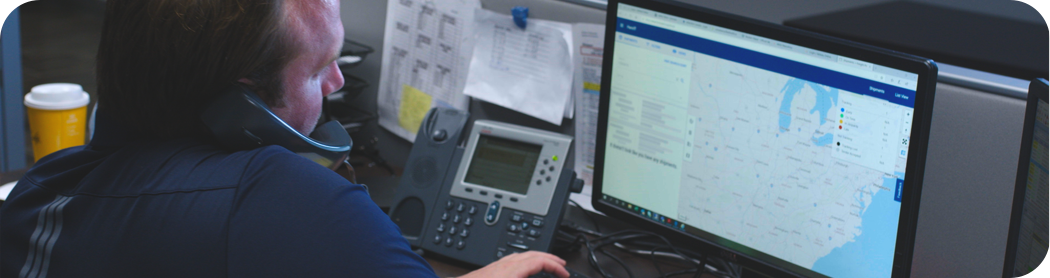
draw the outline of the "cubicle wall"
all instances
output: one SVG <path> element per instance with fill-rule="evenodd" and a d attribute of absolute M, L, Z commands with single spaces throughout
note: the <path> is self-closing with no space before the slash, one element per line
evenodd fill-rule
<path fill-rule="evenodd" d="M 913 277 L 993 277 L 1001 275 L 1023 119 L 1024 106 L 1023 95 L 1006 95 L 942 82 L 938 84 L 916 242 L 912 273 Z M 691 3 L 710 5 L 717 9 L 778 23 L 784 19 L 886 1 L 875 0 L 857 1 L 815 0 L 805 5 L 815 5 L 813 9 L 779 8 L 775 5 L 797 7 L 780 1 L 760 1 L 750 4 L 727 1 L 684 0 Z M 605 11 L 556 0 L 481 0 L 484 8 L 507 14 L 512 6 L 522 5 L 530 7 L 530 17 L 571 22 L 604 23 Z M 342 14 L 348 37 L 370 45 L 381 52 L 387 1 L 355 1 L 344 3 Z M 487 118 L 533 126 L 572 135 L 572 121 L 565 121 L 562 126 L 555 126 L 493 105 L 472 101 L 471 112 L 478 118 Z M 379 138 L 380 153 L 396 166 L 403 166 L 411 146 L 408 142 L 372 124 L 365 129 L 364 136 Z M 363 107 L 375 109 L 375 94 L 378 83 L 382 52 L 372 54 L 362 66 L 353 69 L 351 73 L 364 78 L 373 84 L 358 101 Z M 381 186 L 396 186 L 395 180 L 374 180 Z"/>
<path fill-rule="evenodd" d="M 912 277 L 996 277 L 1002 275 L 1024 116 L 1025 101 L 1014 97 L 942 83 L 937 88 L 918 224 L 912 273 Z"/>
<path fill-rule="evenodd" d="M 16 170 L 26 167 L 25 133 L 25 126 L 23 120 L 24 110 L 22 102 L 22 76 L 20 20 L 20 12 L 16 9 L 7 17 L 0 32 L 0 67 L 0 172 Z"/>
<path fill-rule="evenodd" d="M 387 3 L 383 1 L 344 1 L 341 10 L 347 38 L 372 46 L 377 51 L 369 55 L 361 66 L 351 69 L 348 73 L 367 80 L 372 85 L 357 99 L 355 105 L 370 111 L 376 111 L 376 93 L 378 89 L 382 55 L 382 45 Z M 604 10 L 594 8 L 557 0 L 481 0 L 482 6 L 487 9 L 502 13 L 509 14 L 511 8 L 520 5 L 530 7 L 530 18 L 536 18 L 572 22 L 604 23 Z M 472 100 L 471 112 L 475 118 L 484 118 L 531 126 L 547 130 L 568 134 L 572 134 L 572 120 L 564 121 L 561 127 L 526 117 L 518 117 L 516 113 L 498 106 Z M 383 157 L 396 166 L 403 166 L 411 148 L 410 143 L 374 124 L 364 126 L 362 137 L 374 137 L 379 140 L 378 147 Z M 374 182 L 392 182 L 396 185 L 396 181 L 387 180 Z"/>

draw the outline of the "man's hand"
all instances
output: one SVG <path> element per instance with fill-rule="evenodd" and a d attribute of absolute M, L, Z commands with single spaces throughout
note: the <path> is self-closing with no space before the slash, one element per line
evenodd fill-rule
<path fill-rule="evenodd" d="M 560 258 L 551 254 L 534 251 L 530 251 L 523 253 L 511 254 L 482 268 L 469 273 L 459 278 L 484 278 L 495 277 L 524 278 L 538 273 L 542 271 L 551 273 L 558 277 L 564 278 L 568 278 L 570 274 L 565 268 L 566 262 Z"/>

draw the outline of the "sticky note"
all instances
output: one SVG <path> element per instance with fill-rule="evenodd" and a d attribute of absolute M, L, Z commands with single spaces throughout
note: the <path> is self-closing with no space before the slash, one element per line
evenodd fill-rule
<path fill-rule="evenodd" d="M 406 130 L 416 133 L 424 117 L 431 107 L 432 100 L 431 96 L 409 85 L 403 85 L 398 120 L 399 125 Z"/>
<path fill-rule="evenodd" d="M 599 92 L 601 87 L 600 84 L 589 82 L 583 82 L 583 86 L 585 90 L 589 90 L 597 92 L 598 90 Z"/>

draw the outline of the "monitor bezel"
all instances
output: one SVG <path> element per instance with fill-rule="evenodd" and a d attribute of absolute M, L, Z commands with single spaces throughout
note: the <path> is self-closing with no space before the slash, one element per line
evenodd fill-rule
<path fill-rule="evenodd" d="M 607 9 L 606 26 L 615 26 L 619 2 L 638 7 L 788 43 L 918 74 L 917 80 L 912 133 L 903 192 L 895 253 L 891 277 L 908 277 L 910 272 L 919 202 L 924 172 L 929 131 L 937 72 L 937 66 L 932 60 L 793 28 L 783 26 L 682 3 L 663 0 L 611 0 Z M 708 256 L 715 255 L 755 271 L 776 277 L 805 275 L 801 270 L 813 272 L 781 260 L 774 262 L 766 261 L 716 243 L 716 239 L 704 238 L 671 228 L 655 221 L 638 216 L 603 199 L 602 183 L 609 112 L 611 74 L 602 74 L 594 169 L 592 204 L 598 210 L 610 216 L 660 233 L 676 241 L 689 243 Z M 614 52 L 616 28 L 606 28 L 602 73 L 612 73 L 612 56 Z"/>
<path fill-rule="evenodd" d="M 1016 175 L 1014 192 L 1004 264 L 1003 277 L 1013 277 L 1013 270 L 1016 264 L 1017 241 L 1019 236 L 1019 232 L 1027 184 L 1029 159 L 1031 159 L 1031 146 L 1035 129 L 1034 126 L 1037 114 L 1038 104 L 1040 101 L 1047 102 L 1050 89 L 1045 79 L 1036 79 L 1031 81 L 1027 95 L 1026 108 L 1020 148 L 1019 152 L 1018 167 Z"/>

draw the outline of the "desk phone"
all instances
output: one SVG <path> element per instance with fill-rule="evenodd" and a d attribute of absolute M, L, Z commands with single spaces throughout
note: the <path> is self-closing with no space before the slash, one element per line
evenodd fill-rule
<path fill-rule="evenodd" d="M 486 265 L 506 255 L 531 250 L 548 251 L 565 208 L 571 188 L 581 189 L 582 181 L 578 183 L 571 165 L 566 159 L 572 146 L 572 137 L 556 133 L 494 121 L 479 120 L 464 134 L 469 116 L 467 112 L 445 108 L 433 108 L 425 117 L 420 127 L 389 215 L 413 247 L 478 266 Z"/>

